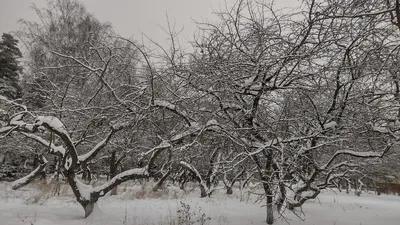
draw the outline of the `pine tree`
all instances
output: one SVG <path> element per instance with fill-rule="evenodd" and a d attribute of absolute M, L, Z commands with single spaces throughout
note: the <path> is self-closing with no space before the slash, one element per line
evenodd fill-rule
<path fill-rule="evenodd" d="M 13 99 L 20 98 L 22 94 L 21 89 L 19 85 L 19 74 L 22 69 L 19 65 L 19 63 L 17 59 L 22 57 L 22 54 L 17 46 L 18 42 L 12 35 L 7 33 L 3 33 L 2 38 L 0 42 L 0 95 Z"/>

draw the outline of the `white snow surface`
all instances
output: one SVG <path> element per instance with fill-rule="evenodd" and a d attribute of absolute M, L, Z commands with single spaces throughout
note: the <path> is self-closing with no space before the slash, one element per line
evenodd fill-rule
<path fill-rule="evenodd" d="M 262 207 L 263 203 L 253 203 L 256 197 L 251 195 L 249 199 L 247 193 L 243 193 L 241 202 L 239 190 L 235 190 L 233 195 L 227 196 L 223 190 L 216 191 L 211 198 L 199 198 L 198 189 L 188 194 L 179 193 L 178 198 L 127 199 L 122 192 L 119 196 L 106 196 L 100 199 L 92 214 L 85 220 L 82 207 L 71 197 L 53 197 L 43 204 L 24 204 L 21 196 L 29 195 L 33 190 L 24 187 L 19 191 L 14 192 L 10 190 L 10 184 L 2 182 L 0 186 L 0 224 L 5 225 L 89 225 L 120 225 L 125 224 L 129 225 L 166 224 L 172 218 L 177 216 L 176 212 L 182 202 L 189 204 L 192 210 L 199 216 L 199 209 L 212 219 L 204 224 L 214 225 L 245 225 L 249 224 L 260 225 L 265 225 L 265 207 Z M 303 207 L 304 214 L 297 211 L 304 221 L 298 218 L 290 212 L 286 212 L 286 216 L 290 225 L 382 225 L 398 225 L 400 217 L 398 211 L 400 207 L 400 196 L 384 195 L 378 196 L 371 193 L 363 193 L 359 198 L 352 193 L 348 194 L 343 192 L 337 193 L 330 191 L 324 191 L 317 200 L 306 203 Z M 277 218 L 276 225 L 284 225 L 289 224 L 282 219 Z M 170 193 L 181 190 L 170 189 Z"/>

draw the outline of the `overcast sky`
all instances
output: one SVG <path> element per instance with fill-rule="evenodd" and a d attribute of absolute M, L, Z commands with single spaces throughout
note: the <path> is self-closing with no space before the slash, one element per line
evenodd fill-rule
<path fill-rule="evenodd" d="M 184 29 L 180 37 L 184 41 L 191 38 L 196 27 L 192 20 L 203 21 L 212 20 L 212 12 L 217 10 L 226 4 L 231 5 L 237 0 L 139 0 L 80 0 L 86 7 L 87 11 L 95 15 L 96 18 L 103 22 L 107 21 L 111 23 L 117 33 L 125 37 L 132 37 L 137 40 L 141 40 L 141 32 L 158 42 L 164 42 L 167 37 L 165 33 L 160 27 L 166 27 L 167 23 L 166 14 L 168 14 L 169 20 L 176 23 L 177 30 Z M 0 33 L 14 31 L 18 29 L 18 19 L 22 18 L 26 20 L 37 20 L 37 16 L 30 7 L 34 3 L 40 7 L 46 6 L 46 0 L 0 0 Z M 300 4 L 300 0 L 274 0 L 279 7 L 288 7 Z"/>

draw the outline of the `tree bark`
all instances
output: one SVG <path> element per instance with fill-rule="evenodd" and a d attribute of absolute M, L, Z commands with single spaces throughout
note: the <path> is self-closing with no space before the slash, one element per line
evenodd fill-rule
<path fill-rule="evenodd" d="M 95 206 L 96 202 L 88 202 L 87 204 L 83 206 L 85 212 L 85 218 L 89 217 L 92 213 Z"/>
<path fill-rule="evenodd" d="M 279 184 L 279 187 L 280 193 L 279 197 L 277 201 L 277 210 L 280 214 L 283 205 L 286 198 L 286 191 L 285 186 L 282 181 L 282 183 Z"/>
<path fill-rule="evenodd" d="M 204 186 L 204 184 L 203 186 L 200 182 L 200 186 L 199 184 L 201 193 L 201 198 L 207 197 L 208 195 L 206 190 Z"/>
<path fill-rule="evenodd" d="M 226 186 L 227 190 L 227 194 L 229 195 L 233 194 L 233 190 L 232 187 Z"/>
<path fill-rule="evenodd" d="M 186 177 L 182 179 L 179 183 L 179 188 L 182 190 L 184 190 L 184 188 L 188 178 L 186 178 Z"/>
<path fill-rule="evenodd" d="M 263 184 L 264 191 L 266 196 L 266 223 L 269 224 L 273 224 L 274 220 L 273 213 L 273 196 L 272 191 L 270 185 L 266 182 L 268 182 L 268 179 L 261 174 L 260 174 Z"/>
<path fill-rule="evenodd" d="M 267 214 L 266 223 L 269 224 L 273 224 L 274 219 L 273 216 L 273 209 L 272 196 L 267 196 Z"/>
<path fill-rule="evenodd" d="M 117 173 L 116 156 L 116 151 L 112 151 L 111 157 L 110 160 L 110 167 L 109 176 L 111 180 Z M 111 190 L 110 195 L 117 195 L 118 191 L 117 186 L 115 187 Z"/>

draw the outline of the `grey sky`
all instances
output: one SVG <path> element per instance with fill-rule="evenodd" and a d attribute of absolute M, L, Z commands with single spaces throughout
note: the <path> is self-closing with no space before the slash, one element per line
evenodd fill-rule
<path fill-rule="evenodd" d="M 159 26 L 166 27 L 167 23 L 166 14 L 167 12 L 171 23 L 175 21 L 177 30 L 184 29 L 180 36 L 183 42 L 187 39 L 191 39 L 192 35 L 196 27 L 192 20 L 203 21 L 212 20 L 212 12 L 219 9 L 220 6 L 224 6 L 225 0 L 79 0 L 85 5 L 87 10 L 94 15 L 101 21 L 106 21 L 111 22 L 116 32 L 125 37 L 132 37 L 140 41 L 142 32 L 159 43 L 163 43 L 167 37 L 165 33 Z M 28 20 L 37 20 L 37 16 L 30 7 L 34 3 L 40 7 L 46 6 L 46 0 L 0 0 L 0 33 L 14 31 L 18 29 L 18 25 L 17 20 L 21 18 Z M 276 0 L 277 7 L 288 7 L 300 4 L 298 0 Z M 236 0 L 226 0 L 227 5 L 232 5 Z"/>

